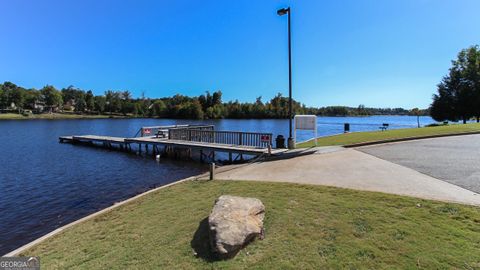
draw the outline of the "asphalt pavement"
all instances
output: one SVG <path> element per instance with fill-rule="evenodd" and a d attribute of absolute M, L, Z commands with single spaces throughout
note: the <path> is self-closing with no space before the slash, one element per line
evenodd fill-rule
<path fill-rule="evenodd" d="M 421 173 L 434 177 L 475 192 L 480 194 L 480 135 L 461 135 L 463 136 L 445 137 L 379 145 L 357 148 L 357 150 L 400 165 L 413 169 Z"/>

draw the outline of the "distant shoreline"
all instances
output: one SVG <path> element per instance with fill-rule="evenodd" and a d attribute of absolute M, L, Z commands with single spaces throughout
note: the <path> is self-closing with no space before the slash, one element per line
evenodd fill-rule
<path fill-rule="evenodd" d="M 0 113 L 0 120 L 57 120 L 80 119 L 145 119 L 172 119 L 170 118 L 147 117 L 143 116 L 123 115 L 117 114 L 101 114 L 97 115 L 93 114 L 86 114 L 64 113 L 54 113 L 32 114 L 25 116 L 21 114 L 13 113 Z M 317 115 L 317 117 L 337 117 L 341 118 L 348 117 L 360 117 L 358 118 L 377 116 L 410 116 L 408 115 L 348 115 L 344 116 L 334 115 Z M 268 119 L 287 119 L 285 118 L 223 118 L 223 119 L 246 120 L 253 119 L 257 120 Z M 189 119 L 179 118 L 179 120 L 200 120 L 198 119 Z M 218 119 L 204 119 L 207 120 L 220 120 Z"/>
<path fill-rule="evenodd" d="M 55 120 L 78 119 L 117 119 L 140 118 L 144 118 L 146 117 L 141 117 L 117 115 L 107 115 L 103 114 L 97 115 L 82 114 L 66 113 L 56 113 L 32 114 L 25 116 L 21 114 L 11 113 L 4 113 L 0 115 L 0 120 Z"/>

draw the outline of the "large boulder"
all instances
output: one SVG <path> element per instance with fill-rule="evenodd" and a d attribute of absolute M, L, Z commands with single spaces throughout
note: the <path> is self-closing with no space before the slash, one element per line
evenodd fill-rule
<path fill-rule="evenodd" d="M 265 208 L 262 202 L 258 199 L 226 195 L 222 195 L 216 201 L 208 220 L 209 226 L 209 234 L 211 246 L 213 250 L 219 258 L 230 258 L 236 255 L 238 251 L 251 241 L 258 236 L 262 239 L 264 230 L 263 223 L 265 212 Z"/>

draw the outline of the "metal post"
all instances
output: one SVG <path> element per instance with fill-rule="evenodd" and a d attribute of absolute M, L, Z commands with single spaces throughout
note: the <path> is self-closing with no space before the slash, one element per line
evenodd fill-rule
<path fill-rule="evenodd" d="M 213 161 L 210 165 L 210 175 L 209 179 L 212 180 L 214 180 L 215 170 L 215 164 Z"/>
<path fill-rule="evenodd" d="M 289 122 L 289 131 L 288 144 L 288 148 L 291 149 L 295 148 L 295 143 L 293 138 L 292 137 L 292 119 L 293 114 L 292 109 L 293 111 L 292 88 L 292 72 L 291 41 L 291 10 L 289 6 L 288 8 L 284 8 L 277 11 L 278 15 L 282 16 L 286 14 L 288 15 L 288 48 L 289 82 L 289 110 L 288 114 Z"/>
<path fill-rule="evenodd" d="M 291 56 L 291 11 L 289 7 L 288 9 L 288 50 L 289 70 L 289 141 L 293 140 L 292 139 L 292 77 Z M 289 144 L 289 149 L 290 147 L 290 142 Z"/>

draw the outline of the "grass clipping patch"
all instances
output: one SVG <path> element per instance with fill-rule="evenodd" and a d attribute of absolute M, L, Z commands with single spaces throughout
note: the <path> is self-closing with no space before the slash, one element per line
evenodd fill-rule
<path fill-rule="evenodd" d="M 185 182 L 148 195 L 96 218 L 75 226 L 27 251 L 23 255 L 40 256 L 42 265 L 45 269 L 68 268 L 94 269 L 99 268 L 130 268 L 147 269 L 170 268 L 276 268 L 318 269 L 325 268 L 476 268 L 480 267 L 480 208 L 384 194 L 326 187 L 292 184 L 216 180 L 207 182 Z M 204 225 L 215 199 L 223 194 L 260 198 L 267 209 L 265 219 L 265 240 L 253 242 L 239 253 L 234 259 L 219 261 L 211 257 Z"/>

